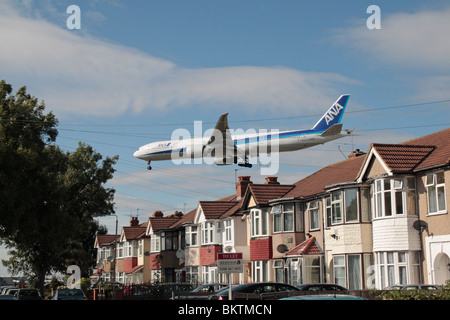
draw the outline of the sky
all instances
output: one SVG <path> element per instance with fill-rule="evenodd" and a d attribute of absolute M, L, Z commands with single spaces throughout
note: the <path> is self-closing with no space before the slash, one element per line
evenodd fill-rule
<path fill-rule="evenodd" d="M 329 164 L 344 160 L 353 149 L 367 151 L 372 143 L 398 143 L 450 127 L 450 43 L 450 5 L 448 1 L 403 1 L 197 0 L 156 1 L 152 0 L 0 0 L 0 77 L 16 90 L 25 85 L 29 93 L 45 103 L 47 112 L 53 112 L 59 121 L 57 144 L 66 151 L 75 151 L 80 140 L 90 145 L 105 157 L 119 155 L 114 177 L 107 186 L 116 189 L 115 209 L 120 228 L 136 215 L 142 223 L 157 209 L 168 215 L 176 211 L 189 212 L 202 200 L 215 200 L 235 193 L 235 182 L 238 175 L 250 176 L 254 183 L 263 183 L 265 177 L 257 165 L 250 169 L 236 166 L 216 166 L 205 164 L 177 165 L 169 161 L 152 163 L 153 171 L 146 170 L 146 163 L 132 155 L 141 146 L 150 142 L 169 139 L 176 129 L 193 130 L 195 121 L 201 121 L 203 131 L 213 127 L 220 115 L 229 111 L 229 128 L 247 130 L 281 130 L 310 128 L 341 94 L 351 94 L 342 122 L 345 129 L 354 129 L 354 135 L 309 149 L 280 154 L 277 175 L 281 183 L 293 183 Z M 115 217 L 106 217 L 99 220 L 114 234 Z M 379 16 L 367 8 L 371 5 L 378 5 Z M 71 5 L 79 6 L 79 14 L 69 9 Z M 73 28 L 73 22 L 79 22 L 79 29 Z M 380 28 L 371 28 L 376 20 Z"/>

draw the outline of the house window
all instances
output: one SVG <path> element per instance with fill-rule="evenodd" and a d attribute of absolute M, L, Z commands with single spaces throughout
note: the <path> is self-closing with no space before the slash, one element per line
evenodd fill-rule
<path fill-rule="evenodd" d="M 161 246 L 161 251 L 170 250 L 177 250 L 178 248 L 178 232 L 176 231 L 172 231 L 168 232 L 162 232 L 161 235 L 161 242 L 160 240 Z"/>
<path fill-rule="evenodd" d="M 406 194 L 407 200 L 407 210 L 408 214 L 416 215 L 417 214 L 416 207 L 416 189 L 415 178 L 413 177 L 408 177 L 407 180 L 407 196 Z"/>
<path fill-rule="evenodd" d="M 344 191 L 345 205 L 345 218 L 346 222 L 354 221 L 358 221 L 358 189 L 354 188 L 350 188 L 352 189 L 345 189 Z"/>
<path fill-rule="evenodd" d="M 124 244 L 122 242 L 118 244 L 118 253 L 117 258 L 122 258 L 124 255 L 124 247 L 123 249 Z"/>
<path fill-rule="evenodd" d="M 151 237 L 151 246 L 150 251 L 153 252 L 160 252 L 160 235 L 158 234 L 152 234 Z"/>
<path fill-rule="evenodd" d="M 275 281 L 278 282 L 284 282 L 284 271 L 283 260 L 279 259 L 281 260 L 274 260 L 273 263 L 273 267 L 275 275 Z"/>
<path fill-rule="evenodd" d="M 197 266 L 194 266 L 190 267 L 186 267 L 185 270 L 186 274 L 186 278 L 187 282 L 196 283 L 197 283 L 199 278 L 199 273 L 198 268 Z"/>
<path fill-rule="evenodd" d="M 254 261 L 252 262 L 253 266 L 252 271 L 252 282 L 262 282 L 269 281 L 268 277 L 268 273 L 269 267 L 268 268 L 269 261 L 267 260 L 262 260 L 258 261 Z"/>
<path fill-rule="evenodd" d="M 379 284 L 379 288 L 382 289 L 392 285 L 401 284 L 420 283 L 419 274 L 419 264 L 420 252 L 416 251 L 405 251 L 397 252 L 391 251 L 393 252 L 377 252 L 377 266 L 380 277 L 378 278 Z"/>
<path fill-rule="evenodd" d="M 268 235 L 268 222 L 267 215 L 268 211 L 264 210 L 256 209 L 252 209 L 250 213 L 251 232 L 251 236 L 263 236 Z"/>
<path fill-rule="evenodd" d="M 198 244 L 198 226 L 187 226 L 185 229 L 185 237 L 186 247 L 199 245 Z"/>
<path fill-rule="evenodd" d="M 304 231 L 304 204 L 302 203 L 296 203 L 296 220 L 295 218 L 296 226 L 296 231 Z"/>
<path fill-rule="evenodd" d="M 232 220 L 227 220 L 224 222 L 225 226 L 225 241 L 228 242 L 229 242 L 233 241 L 232 234 Z"/>
<path fill-rule="evenodd" d="M 427 189 L 428 213 L 431 214 L 438 213 L 442 213 L 446 212 L 445 186 L 444 172 L 438 172 L 440 173 L 435 173 L 427 175 L 425 185 Z"/>
<path fill-rule="evenodd" d="M 144 241 L 145 240 L 141 239 L 139 241 L 139 256 L 142 256 L 143 252 L 143 245 Z"/>
<path fill-rule="evenodd" d="M 319 219 L 319 206 L 318 201 L 312 201 L 308 203 L 309 220 L 309 224 L 310 230 L 316 230 L 320 228 Z"/>
<path fill-rule="evenodd" d="M 205 283 L 216 283 L 218 279 L 218 271 L 217 267 L 205 266 L 203 266 L 202 269 L 202 282 Z"/>
<path fill-rule="evenodd" d="M 271 212 L 273 215 L 273 233 L 280 232 L 290 232 L 294 231 L 294 204 L 284 204 L 282 205 L 277 205 L 273 207 Z"/>
<path fill-rule="evenodd" d="M 333 257 L 333 268 L 335 283 L 351 290 L 357 290 L 362 289 L 361 254 L 350 254 L 348 255 L 338 255 Z"/>
<path fill-rule="evenodd" d="M 303 256 L 303 282 L 306 283 L 320 283 L 321 281 L 321 261 L 320 257 L 316 256 L 305 256 L 307 255 Z"/>
<path fill-rule="evenodd" d="M 342 192 L 340 191 L 335 191 L 331 193 L 331 220 L 332 224 L 336 224 L 341 223 L 343 222 L 342 215 Z"/>
<path fill-rule="evenodd" d="M 404 200 L 406 192 L 406 189 L 404 185 L 404 179 L 397 179 L 381 179 L 375 181 L 374 195 L 375 217 L 387 217 L 404 214 L 405 212 L 405 207 Z"/>

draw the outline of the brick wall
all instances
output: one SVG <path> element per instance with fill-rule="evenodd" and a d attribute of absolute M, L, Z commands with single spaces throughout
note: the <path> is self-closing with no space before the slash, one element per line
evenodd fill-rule
<path fill-rule="evenodd" d="M 267 260 L 272 258 L 272 239 L 273 238 L 269 237 L 268 238 L 252 239 L 250 241 L 250 259 L 251 261 L 262 260 Z"/>
<path fill-rule="evenodd" d="M 204 266 L 217 264 L 217 253 L 222 252 L 222 247 L 221 245 L 217 245 L 215 246 L 211 246 L 201 247 L 200 250 L 200 265 L 204 265 Z"/>
<path fill-rule="evenodd" d="M 127 273 L 131 271 L 137 264 L 137 257 L 133 258 L 129 258 L 123 259 L 123 271 Z"/>

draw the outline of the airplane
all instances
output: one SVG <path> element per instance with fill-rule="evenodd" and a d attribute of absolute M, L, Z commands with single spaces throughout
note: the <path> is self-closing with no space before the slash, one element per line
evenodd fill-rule
<path fill-rule="evenodd" d="M 144 160 L 148 163 L 147 169 L 151 170 L 151 161 L 159 161 L 179 159 L 212 158 L 217 165 L 226 165 L 237 164 L 244 167 L 253 167 L 249 162 L 249 156 L 257 156 L 263 153 L 296 151 L 332 141 L 350 135 L 350 130 L 342 131 L 341 121 L 349 98 L 349 94 L 342 94 L 323 115 L 311 129 L 270 132 L 265 131 L 261 133 L 254 132 L 232 135 L 228 126 L 228 113 L 222 114 L 218 120 L 211 136 L 153 142 L 140 147 L 134 154 L 136 158 Z"/>

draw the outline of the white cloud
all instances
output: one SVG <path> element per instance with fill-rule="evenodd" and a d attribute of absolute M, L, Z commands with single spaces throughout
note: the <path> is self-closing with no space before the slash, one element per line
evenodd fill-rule
<path fill-rule="evenodd" d="M 251 111 L 257 110 L 264 111 L 291 112 L 300 108 L 306 111 L 311 111 L 317 106 L 329 105 L 331 99 L 339 94 L 337 88 L 346 86 L 355 82 L 339 74 L 306 72 L 282 67 L 263 67 L 241 66 L 221 68 L 187 69 L 179 67 L 170 61 L 158 58 L 128 47 L 92 38 L 84 32 L 69 31 L 63 26 L 58 26 L 40 19 L 26 18 L 18 14 L 12 6 L 3 5 L 0 15 L 0 42 L 2 46 L 0 53 L 0 69 L 5 80 L 28 86 L 33 95 L 45 100 L 48 109 L 60 113 L 91 115 L 116 116 L 128 110 L 139 112 L 146 110 L 171 111 L 175 108 L 205 107 L 216 108 L 227 106 L 231 109 L 240 110 L 244 107 Z"/>
<path fill-rule="evenodd" d="M 361 51 L 365 52 L 368 59 L 381 60 L 398 65 L 425 69 L 430 68 L 437 70 L 450 70 L 450 41 L 448 41 L 448 36 L 450 32 L 450 7 L 445 9 L 437 11 L 426 10 L 412 13 L 404 13 L 388 14 L 381 10 L 381 29 L 377 30 L 370 30 L 366 28 L 365 23 L 358 22 L 358 26 L 342 29 L 337 32 L 336 38 L 347 43 Z"/>

